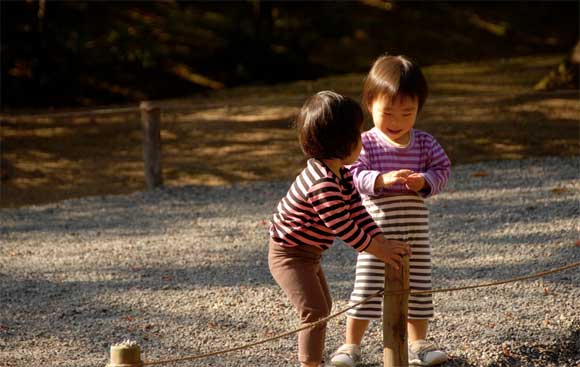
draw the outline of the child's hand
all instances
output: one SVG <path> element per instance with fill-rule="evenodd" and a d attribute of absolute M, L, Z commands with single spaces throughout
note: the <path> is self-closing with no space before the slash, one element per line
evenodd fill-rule
<path fill-rule="evenodd" d="M 411 256 L 411 250 L 408 244 L 400 241 L 392 240 L 388 240 L 383 236 L 376 236 L 371 243 L 371 245 L 364 251 L 375 256 L 381 260 L 386 264 L 398 270 L 403 265 L 403 256 Z"/>
<path fill-rule="evenodd" d="M 420 174 L 416 173 L 415 173 L 408 175 L 406 178 L 406 187 L 410 190 L 417 192 L 421 191 L 425 186 L 425 181 L 424 177 Z"/>
<path fill-rule="evenodd" d="M 410 175 L 414 173 L 412 170 L 402 169 L 403 170 L 392 171 L 378 176 L 376 184 L 377 188 L 382 188 L 389 187 L 393 185 L 398 183 L 402 184 L 406 183 L 406 178 Z"/>

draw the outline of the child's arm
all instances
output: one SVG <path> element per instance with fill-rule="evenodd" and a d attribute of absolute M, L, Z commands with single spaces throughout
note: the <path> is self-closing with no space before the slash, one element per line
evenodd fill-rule
<path fill-rule="evenodd" d="M 349 166 L 349 169 L 353 176 L 354 185 L 359 192 L 366 195 L 375 196 L 380 194 L 382 190 L 395 184 L 405 184 L 407 176 L 413 173 L 413 171 L 405 169 L 390 172 L 382 174 L 381 171 L 371 169 L 371 164 L 363 142 L 363 146 L 356 162 Z"/>
<path fill-rule="evenodd" d="M 436 140 L 432 137 L 432 144 L 427 159 L 426 171 L 421 175 L 425 181 L 424 187 L 419 192 L 425 197 L 435 195 L 441 192 L 445 187 L 449 179 L 451 163 L 446 153 Z"/>
<path fill-rule="evenodd" d="M 370 162 L 368 154 L 364 146 L 364 139 L 363 141 L 363 145 L 358 158 L 355 163 L 348 167 L 353 176 L 354 185 L 360 194 L 371 195 L 376 195 L 380 190 L 382 188 L 376 185 L 381 182 L 381 175 L 380 171 L 370 169 Z"/>
<path fill-rule="evenodd" d="M 410 254 L 410 249 L 408 245 L 402 242 L 385 239 L 381 231 L 361 204 L 360 200 L 352 202 L 349 209 L 342 197 L 340 187 L 334 182 L 326 179 L 322 179 L 312 185 L 308 193 L 308 199 L 314 210 L 325 224 L 329 228 L 342 240 L 359 252 L 366 251 L 378 257 L 386 263 L 396 268 L 402 262 L 401 257 Z M 353 212 L 357 214 L 357 220 L 350 219 Z"/>
<path fill-rule="evenodd" d="M 373 225 L 376 225 L 364 206 L 363 206 L 361 197 L 358 191 L 354 190 L 354 191 L 351 197 L 350 208 L 351 217 L 361 228 L 365 229 L 365 225 L 369 223 L 373 223 Z M 405 182 L 404 175 L 408 174 L 413 172 L 409 170 L 401 170 L 399 171 L 393 171 L 386 174 L 382 174 L 377 177 L 377 181 L 391 182 L 395 181 L 403 183 Z M 354 179 L 352 173 L 346 177 L 347 182 L 352 183 Z M 389 179 L 384 177 L 388 175 L 392 175 Z M 401 174 L 400 177 L 396 175 Z M 381 189 L 377 189 L 378 192 Z"/>
<path fill-rule="evenodd" d="M 386 264 L 391 266 L 398 270 L 403 264 L 402 258 L 405 256 L 411 256 L 411 250 L 409 245 L 400 241 L 386 239 L 384 236 L 375 236 L 372 241 L 365 251 L 366 252 L 371 254 L 382 260 Z"/>
<path fill-rule="evenodd" d="M 405 243 L 398 241 L 388 240 L 382 235 L 373 237 L 370 244 L 364 251 L 373 255 L 380 259 L 387 264 L 392 266 L 397 270 L 402 264 L 402 256 L 410 256 L 411 252 L 410 247 Z M 351 208 L 351 216 L 357 225 L 364 229 L 368 226 L 372 228 L 376 226 L 374 221 L 363 206 L 358 192 L 354 192 L 350 206 Z"/>
<path fill-rule="evenodd" d="M 348 207 L 342 195 L 341 190 L 337 183 L 329 179 L 321 179 L 314 183 L 310 188 L 308 192 L 307 198 L 314 211 L 321 219 L 327 228 L 331 230 L 348 245 L 352 247 L 357 251 L 362 252 L 370 245 L 372 238 L 382 233 L 380 229 L 374 222 L 368 213 L 364 212 L 369 220 L 361 215 L 356 215 L 360 219 L 356 222 L 352 219 L 351 212 L 359 213 L 360 209 L 356 203 Z M 364 210 L 359 200 L 358 205 Z"/>

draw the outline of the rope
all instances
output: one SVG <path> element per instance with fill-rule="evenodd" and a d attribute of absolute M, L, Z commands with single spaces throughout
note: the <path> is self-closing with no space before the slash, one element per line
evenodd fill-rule
<path fill-rule="evenodd" d="M 25 120 L 37 118 L 55 118 L 78 117 L 98 115 L 105 115 L 131 113 L 135 113 L 140 111 L 140 106 L 134 107 L 121 107 L 103 108 L 90 110 L 34 113 L 13 113 L 6 111 L 0 111 L 0 119 L 5 119 L 8 121 Z M 155 105 L 165 111 L 175 111 L 173 112 L 197 110 L 196 109 L 225 107 L 228 106 L 233 107 L 239 105 L 229 102 L 204 104 L 202 103 L 194 104 L 163 102 L 164 101 L 152 101 Z M 507 96 L 512 96 L 515 98 L 519 98 L 531 95 L 536 96 L 566 96 L 570 94 L 576 94 L 576 91 L 559 90 L 561 91 L 535 92 L 531 92 L 516 94 L 508 93 L 501 94 Z M 277 100 L 272 98 L 251 98 L 253 99 L 243 100 L 242 106 L 249 103 L 263 103 Z M 297 103 L 303 101 L 309 93 L 302 95 L 292 96 L 286 99 Z M 479 94 L 483 97 L 490 96 L 498 96 L 497 92 L 488 94 Z"/>
<path fill-rule="evenodd" d="M 140 107 L 124 107 L 122 108 L 107 108 L 91 110 L 81 111 L 69 111 L 46 113 L 24 114 L 0 114 L 0 118 L 8 120 L 22 120 L 40 118 L 57 118 L 76 117 L 93 116 L 130 113 L 135 113 L 140 111 Z"/>
<path fill-rule="evenodd" d="M 141 111 L 141 106 L 131 106 L 129 107 L 118 107 L 104 108 L 89 110 L 65 111 L 57 112 L 21 113 L 0 112 L 0 119 L 4 119 L 8 121 L 14 121 L 27 120 L 39 118 L 68 118 L 97 116 L 136 113 Z M 151 106 L 161 109 L 161 113 L 168 112 L 188 112 L 206 109 L 243 107 L 245 105 L 255 103 L 272 103 L 277 100 L 270 98 L 255 98 L 243 100 L 243 103 L 237 102 L 225 101 L 221 103 L 190 103 L 192 104 L 183 103 L 159 102 L 151 101 Z M 304 100 L 304 96 L 286 97 L 286 102 L 297 103 L 296 107 L 299 107 L 299 103 Z"/>
<path fill-rule="evenodd" d="M 200 355 L 154 361 L 144 362 L 143 365 L 153 365 L 166 364 L 185 361 L 190 361 L 228 353 L 249 348 L 266 343 L 292 335 L 304 330 L 318 326 L 338 316 L 359 305 L 367 302 L 373 298 L 384 294 L 384 290 L 380 290 L 364 299 L 345 308 L 331 315 L 312 323 L 307 324 L 297 329 L 286 332 L 272 337 L 248 344 L 223 350 L 205 353 Z M 526 280 L 538 278 L 570 269 L 580 266 L 580 262 L 576 262 L 571 264 L 550 270 L 529 275 L 513 278 L 506 280 L 487 283 L 477 285 L 430 290 L 414 291 L 407 289 L 396 291 L 389 291 L 385 295 L 416 294 L 426 294 L 450 292 L 489 287 L 501 285 Z"/>

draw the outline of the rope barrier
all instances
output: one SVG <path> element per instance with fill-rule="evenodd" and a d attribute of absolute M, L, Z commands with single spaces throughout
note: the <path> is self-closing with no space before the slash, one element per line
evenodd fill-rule
<path fill-rule="evenodd" d="M 156 365 L 165 364 L 202 359 L 210 357 L 250 348 L 258 345 L 263 344 L 295 334 L 299 332 L 322 324 L 338 316 L 359 305 L 367 302 L 375 297 L 383 295 L 384 290 L 380 290 L 364 299 L 345 308 L 331 315 L 312 323 L 307 324 L 301 327 L 266 339 L 240 346 L 193 356 L 153 361 L 144 362 L 142 366 L 149 365 Z M 489 287 L 501 285 L 526 280 L 538 278 L 570 269 L 580 266 L 580 262 L 570 264 L 550 270 L 529 275 L 513 278 L 506 280 L 468 286 L 430 290 L 414 291 L 407 289 L 399 291 L 395 291 L 387 292 L 387 295 L 393 295 L 409 293 L 410 294 L 425 294 L 442 293 Z"/>
<path fill-rule="evenodd" d="M 68 111 L 47 113 L 25 114 L 1 114 L 0 118 L 8 120 L 22 120 L 40 118 L 54 118 L 77 117 L 91 116 L 108 115 L 114 114 L 135 113 L 140 111 L 139 107 L 125 107 L 121 108 L 108 108 L 98 109 L 83 111 Z"/>
<path fill-rule="evenodd" d="M 0 113 L 0 119 L 13 120 L 24 120 L 36 118 L 54 118 L 77 117 L 132 113 L 140 112 L 139 106 L 133 107 L 104 108 L 81 111 L 68 111 L 56 112 L 34 113 L 30 114 L 24 113 L 11 113 L 5 111 Z M 238 106 L 238 104 L 226 103 L 199 104 L 189 104 L 167 103 L 152 101 L 155 105 L 165 111 L 171 111 L 176 112 L 207 108 L 232 107 Z M 575 91 L 560 90 L 562 91 L 536 92 L 532 92 L 520 94 L 504 94 L 508 96 L 514 96 L 514 98 L 524 97 L 529 95 L 538 96 L 566 96 L 579 93 Z M 241 106 L 250 103 L 263 103 L 277 100 L 272 98 L 253 98 L 255 99 L 244 100 Z M 300 104 L 310 92 L 303 95 L 293 96 L 285 99 Z M 492 93 L 488 96 L 498 96 L 498 93 Z M 480 96 L 487 96 L 484 94 L 477 94 Z"/>
<path fill-rule="evenodd" d="M 89 110 L 67 111 L 39 113 L 12 113 L 6 112 L 0 113 L 0 119 L 4 119 L 8 121 L 12 121 L 27 120 L 41 118 L 63 118 L 84 117 L 110 115 L 120 114 L 137 113 L 142 109 L 138 106 L 131 107 L 104 108 Z M 247 104 L 258 103 L 264 104 L 278 102 L 272 98 L 255 98 L 243 100 L 242 104 L 238 102 L 234 103 L 225 101 L 222 103 L 198 103 L 194 104 L 172 103 L 149 101 L 153 106 L 160 109 L 164 112 L 188 112 L 205 109 L 230 108 L 242 107 Z M 296 96 L 285 98 L 286 103 L 290 102 L 297 103 L 295 107 L 299 107 L 300 103 L 304 100 L 305 96 Z"/>

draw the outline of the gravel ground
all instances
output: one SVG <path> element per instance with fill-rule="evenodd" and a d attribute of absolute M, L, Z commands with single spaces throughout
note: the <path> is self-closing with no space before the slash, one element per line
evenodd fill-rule
<path fill-rule="evenodd" d="M 297 327 L 293 309 L 271 278 L 267 266 L 267 222 L 279 198 L 284 195 L 289 182 L 215 188 L 195 187 L 169 188 L 150 193 L 79 199 L 47 205 L 0 211 L 1 234 L 0 259 L 0 366 L 106 366 L 109 346 L 128 337 L 140 343 L 145 361 L 188 355 L 244 344 Z M 525 275 L 580 261 L 579 233 L 580 201 L 579 159 L 575 157 L 493 162 L 455 167 L 447 191 L 430 200 L 435 288 L 464 286 Z M 543 278 L 498 287 L 434 295 L 437 313 L 429 335 L 454 357 L 446 366 L 579 366 L 580 358 L 580 272 L 577 268 Z M 296 340 L 292 337 L 247 350 L 178 365 L 191 366 L 295 366 Z M 339 243 L 326 253 L 324 262 L 336 309 L 345 307 L 354 279 L 355 252 Z M 364 366 L 382 366 L 382 324 L 374 322 L 363 343 Z M 343 316 L 329 323 L 326 352 L 330 353 L 341 343 L 345 327 Z"/>

